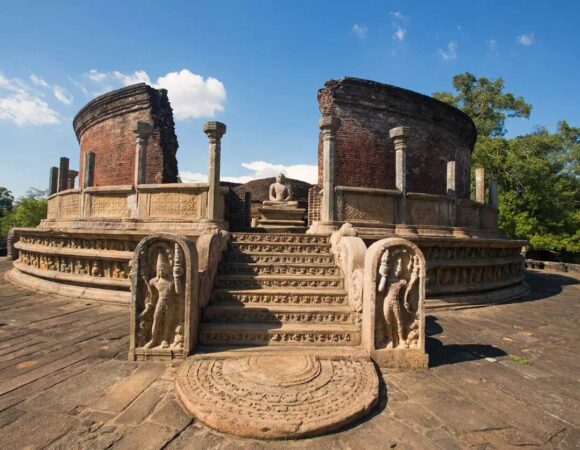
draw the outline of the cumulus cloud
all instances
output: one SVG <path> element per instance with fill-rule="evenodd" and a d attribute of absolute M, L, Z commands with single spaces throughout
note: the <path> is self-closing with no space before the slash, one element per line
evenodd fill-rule
<path fill-rule="evenodd" d="M 530 46 L 534 43 L 535 37 L 533 33 L 528 33 L 517 37 L 517 40 L 519 44 L 526 46 Z"/>
<path fill-rule="evenodd" d="M 453 60 L 457 58 L 458 54 L 458 45 L 457 41 L 453 40 L 448 43 L 447 50 L 440 49 L 439 47 L 438 52 L 439 56 L 444 60 Z"/>
<path fill-rule="evenodd" d="M 71 105 L 74 100 L 74 99 L 73 95 L 64 88 L 60 86 L 56 85 L 54 86 L 53 87 L 53 93 L 56 99 L 66 105 Z"/>
<path fill-rule="evenodd" d="M 178 120 L 185 120 L 191 118 L 214 117 L 216 113 L 224 110 L 227 94 L 224 84 L 216 78 L 210 77 L 205 78 L 186 69 L 176 72 L 170 72 L 153 82 L 147 73 L 141 70 L 128 74 L 117 71 L 107 72 L 102 72 L 92 69 L 86 74 L 87 78 L 97 86 L 98 90 L 95 94 L 100 94 L 121 86 L 126 86 L 140 82 L 144 82 L 158 88 L 167 89 L 170 102 L 174 113 L 174 117 Z"/>
<path fill-rule="evenodd" d="M 406 33 L 407 31 L 406 29 L 401 27 L 402 26 L 396 26 L 395 29 L 395 31 L 393 35 L 394 39 L 395 39 L 402 42 L 405 38 Z"/>
<path fill-rule="evenodd" d="M 56 124 L 60 123 L 60 115 L 55 111 L 43 100 L 41 96 L 25 82 L 17 78 L 9 79 L 0 74 L 0 120 L 5 120 L 10 121 L 19 126 L 26 125 L 37 125 Z M 45 81 L 37 77 L 35 77 L 39 83 Z M 31 82 L 38 84 L 31 78 Z"/>
<path fill-rule="evenodd" d="M 271 163 L 264 161 L 253 161 L 240 164 L 244 168 L 252 171 L 252 174 L 235 177 L 231 176 L 222 176 L 220 180 L 230 182 L 245 183 L 257 179 L 272 177 L 277 175 L 282 172 L 289 178 L 301 180 L 313 184 L 317 182 L 318 170 L 316 165 L 299 164 L 295 165 L 288 165 Z M 183 182 L 207 182 L 207 174 L 186 171 L 179 174 Z"/>
<path fill-rule="evenodd" d="M 356 35 L 359 39 L 364 39 L 366 36 L 368 31 L 367 27 L 361 24 L 354 24 L 352 28 L 352 33 Z"/>

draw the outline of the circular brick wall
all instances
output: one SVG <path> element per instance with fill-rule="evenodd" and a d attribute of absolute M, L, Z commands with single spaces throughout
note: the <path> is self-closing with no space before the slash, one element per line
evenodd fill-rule
<path fill-rule="evenodd" d="M 96 98 L 87 104 L 75 117 L 73 124 L 77 138 L 80 144 L 80 187 L 83 182 L 83 174 L 84 154 L 89 151 L 95 152 L 94 186 L 125 185 L 133 184 L 136 143 L 133 128 L 138 121 L 149 123 L 154 128 L 148 142 L 146 168 L 146 183 L 155 183 L 159 173 L 164 183 L 177 182 L 177 166 L 176 153 L 178 145 L 174 129 L 173 117 L 166 90 L 158 90 L 141 83 L 107 93 Z"/>
<path fill-rule="evenodd" d="M 395 189 L 395 151 L 389 136 L 389 128 L 404 126 L 410 127 L 407 155 L 407 191 L 445 195 L 446 191 L 446 163 L 455 159 L 457 170 L 456 187 L 458 198 L 469 198 L 470 159 L 476 137 L 475 125 L 467 115 L 453 107 L 427 96 L 386 84 L 353 78 L 327 81 L 318 94 L 319 107 L 322 115 L 335 115 L 342 120 L 336 138 L 336 185 L 390 189 Z M 319 140 L 318 164 L 319 168 L 319 185 L 322 185 L 322 146 Z"/>

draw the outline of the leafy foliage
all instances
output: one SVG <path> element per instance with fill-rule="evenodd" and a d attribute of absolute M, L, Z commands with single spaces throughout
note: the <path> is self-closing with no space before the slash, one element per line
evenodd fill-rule
<path fill-rule="evenodd" d="M 47 206 L 46 191 L 31 188 L 24 197 L 19 198 L 10 212 L 0 219 L 0 236 L 5 237 L 11 227 L 34 227 L 38 225 L 42 219 L 46 218 L 47 210 Z M 0 188 L 0 191 L 5 188 Z"/>
<path fill-rule="evenodd" d="M 504 80 L 500 78 L 494 80 L 483 77 L 477 78 L 471 73 L 467 72 L 453 76 L 452 84 L 458 95 L 447 92 L 434 92 L 433 97 L 460 109 L 470 116 L 475 123 L 479 136 L 490 137 L 496 137 L 506 135 L 505 122 L 506 117 L 522 117 L 529 118 L 532 106 L 524 101 L 523 97 L 516 97 L 510 93 L 504 93 Z"/>
<path fill-rule="evenodd" d="M 4 217 L 12 211 L 13 207 L 14 198 L 11 192 L 6 188 L 0 186 L 0 218 Z"/>

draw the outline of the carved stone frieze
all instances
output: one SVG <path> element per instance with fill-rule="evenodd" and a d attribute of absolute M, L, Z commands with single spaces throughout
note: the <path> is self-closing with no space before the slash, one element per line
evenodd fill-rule
<path fill-rule="evenodd" d="M 128 213 L 127 196 L 123 194 L 119 195 L 111 194 L 105 195 L 91 195 L 90 205 L 91 203 L 90 214 L 91 217 L 116 218 L 122 218 L 127 217 Z"/>
<path fill-rule="evenodd" d="M 237 331 L 233 330 L 215 330 L 202 328 L 199 335 L 200 343 L 208 345 L 248 344 L 253 345 L 283 345 L 289 343 L 296 343 L 304 345 L 322 344 L 331 345 L 355 345 L 359 343 L 359 336 L 357 332 L 334 332 L 325 330 L 308 332 L 285 332 L 274 329 L 266 331 L 246 330 Z"/>
<path fill-rule="evenodd" d="M 270 243 L 291 243 L 314 244 L 328 244 L 328 236 L 322 236 L 299 234 L 274 234 L 276 233 L 269 234 L 247 233 L 232 233 L 232 241 L 239 243 L 265 242 Z"/>
<path fill-rule="evenodd" d="M 185 217 L 194 218 L 200 215 L 198 195 L 186 193 L 170 192 L 155 192 L 150 194 L 149 207 L 149 215 L 155 217 Z"/>
<path fill-rule="evenodd" d="M 415 244 L 400 238 L 388 238 L 375 242 L 368 250 L 365 257 L 364 280 L 363 333 L 363 344 L 380 367 L 420 368 L 428 365 L 428 357 L 425 351 L 425 307 L 426 263 L 422 253 Z"/>
<path fill-rule="evenodd" d="M 131 329 L 129 359 L 133 360 L 148 359 L 184 359 L 196 345 L 199 316 L 199 306 L 197 302 L 198 277 L 196 249 L 192 242 L 182 237 L 168 234 L 156 234 L 144 238 L 136 248 L 131 270 L 132 294 Z"/>
<path fill-rule="evenodd" d="M 244 293 L 243 290 L 239 291 L 217 290 L 212 293 L 212 302 L 221 303 L 240 304 L 284 304 L 307 305 L 345 305 L 348 301 L 345 294 L 323 294 L 301 293 Z"/>
<path fill-rule="evenodd" d="M 342 280 L 337 278 L 333 279 L 331 278 L 327 279 L 323 278 L 313 279 L 306 278 L 295 280 L 297 279 L 280 278 L 276 279 L 270 278 L 252 278 L 254 277 L 241 278 L 227 277 L 221 276 L 216 279 L 216 288 L 231 288 L 235 289 L 252 288 L 314 288 L 318 289 L 323 288 L 338 288 L 342 287 Z"/>

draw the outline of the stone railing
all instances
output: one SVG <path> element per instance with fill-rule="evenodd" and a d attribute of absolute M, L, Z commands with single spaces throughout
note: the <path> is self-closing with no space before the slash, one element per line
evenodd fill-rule
<path fill-rule="evenodd" d="M 49 197 L 47 218 L 43 223 L 79 221 L 88 220 L 132 220 L 173 222 L 177 221 L 198 222 L 208 218 L 208 184 L 198 183 L 177 183 L 173 184 L 160 184 L 129 186 L 110 186 L 88 187 L 84 189 L 71 189 L 54 194 Z M 221 188 L 217 203 L 216 214 L 219 220 L 224 218 L 224 201 L 227 189 Z"/>
<path fill-rule="evenodd" d="M 405 198 L 405 209 L 399 208 L 404 195 L 398 190 L 337 186 L 335 190 L 336 198 L 337 218 L 338 222 L 349 222 L 364 233 L 364 228 L 394 228 L 398 225 L 404 225 L 413 227 L 438 229 L 447 228 L 450 232 L 454 229 L 465 229 L 486 234 L 498 234 L 497 226 L 498 210 L 493 206 L 463 199 L 457 199 L 450 196 L 408 192 Z M 400 217 L 403 210 L 405 217 Z"/>

